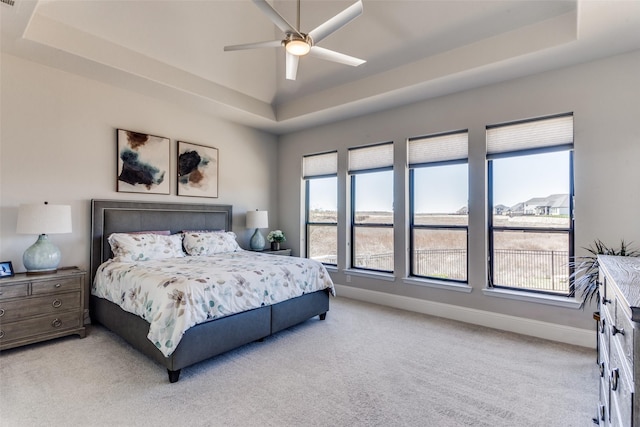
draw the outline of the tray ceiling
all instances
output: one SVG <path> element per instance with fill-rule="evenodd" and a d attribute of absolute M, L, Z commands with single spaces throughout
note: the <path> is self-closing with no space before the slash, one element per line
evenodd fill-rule
<path fill-rule="evenodd" d="M 364 14 L 323 41 L 320 46 L 368 60 L 356 68 L 308 57 L 301 58 L 296 82 L 284 79 L 284 52 L 281 48 L 223 52 L 225 45 L 280 39 L 283 33 L 249 0 L 193 0 L 50 0 L 46 1 L 16 0 L 14 5 L 0 4 L 3 51 L 81 75 L 220 116 L 275 133 L 284 133 L 336 120 L 551 69 L 563 67 L 640 48 L 640 1 L 540 1 L 506 0 L 494 1 L 364 0 Z M 307 32 L 352 4 L 352 0 L 301 0 L 301 30 Z M 271 3 L 288 22 L 296 22 L 296 2 L 276 0 Z"/>

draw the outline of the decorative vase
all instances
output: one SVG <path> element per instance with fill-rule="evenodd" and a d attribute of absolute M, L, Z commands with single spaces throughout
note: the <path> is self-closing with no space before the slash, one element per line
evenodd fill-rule
<path fill-rule="evenodd" d="M 23 262 L 28 274 L 34 274 L 51 272 L 55 272 L 61 261 L 61 253 L 57 246 L 50 242 L 47 234 L 40 234 L 36 242 L 26 250 L 23 255 Z"/>
<path fill-rule="evenodd" d="M 265 239 L 257 227 L 253 235 L 250 240 L 250 246 L 251 250 L 257 251 L 261 251 L 264 249 L 265 245 Z"/>
<path fill-rule="evenodd" d="M 271 250 L 280 250 L 280 242 L 271 242 Z"/>

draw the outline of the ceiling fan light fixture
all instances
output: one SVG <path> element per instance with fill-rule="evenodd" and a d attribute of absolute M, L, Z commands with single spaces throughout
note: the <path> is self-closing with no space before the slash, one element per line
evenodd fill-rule
<path fill-rule="evenodd" d="M 306 40 L 298 39 L 292 39 L 294 40 L 289 40 L 285 42 L 285 48 L 287 52 L 293 55 L 298 56 L 303 56 L 309 53 L 311 46 Z"/>

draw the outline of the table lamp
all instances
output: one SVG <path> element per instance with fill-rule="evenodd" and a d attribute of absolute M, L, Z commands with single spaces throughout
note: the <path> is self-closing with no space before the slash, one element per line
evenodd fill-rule
<path fill-rule="evenodd" d="M 20 205 L 18 210 L 17 233 L 22 234 L 38 234 L 39 236 L 36 242 L 23 253 L 23 262 L 28 274 L 42 274 L 55 272 L 60 263 L 61 257 L 60 251 L 54 244 L 49 241 L 48 234 L 59 234 L 72 232 L 71 213 L 71 207 L 67 205 L 51 205 L 44 201 L 44 204 L 34 204 Z"/>
<path fill-rule="evenodd" d="M 253 235 L 250 240 L 250 249 L 256 251 L 260 251 L 264 249 L 265 245 L 265 239 L 259 229 L 262 228 L 268 228 L 268 212 L 256 210 L 257 211 L 248 211 L 246 219 L 246 226 L 249 230 L 255 228 L 255 231 Z"/>

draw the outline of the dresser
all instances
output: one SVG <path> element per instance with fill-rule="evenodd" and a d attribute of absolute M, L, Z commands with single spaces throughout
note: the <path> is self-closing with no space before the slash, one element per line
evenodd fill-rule
<path fill-rule="evenodd" d="M 39 275 L 28 275 L 24 273 L 17 274 L 13 277 L 0 279 L 0 350 L 6 349 L 73 334 L 77 334 L 81 337 L 85 336 L 84 318 L 85 282 L 85 272 L 76 268 L 59 269 L 56 273 Z"/>
<path fill-rule="evenodd" d="M 640 387 L 640 258 L 613 256 L 598 256 L 600 280 L 600 320 L 598 326 L 598 361 L 600 376 L 599 383 L 599 406 L 596 421 L 602 426 L 631 426 L 640 427 L 640 397 L 636 391 L 636 386 Z"/>

